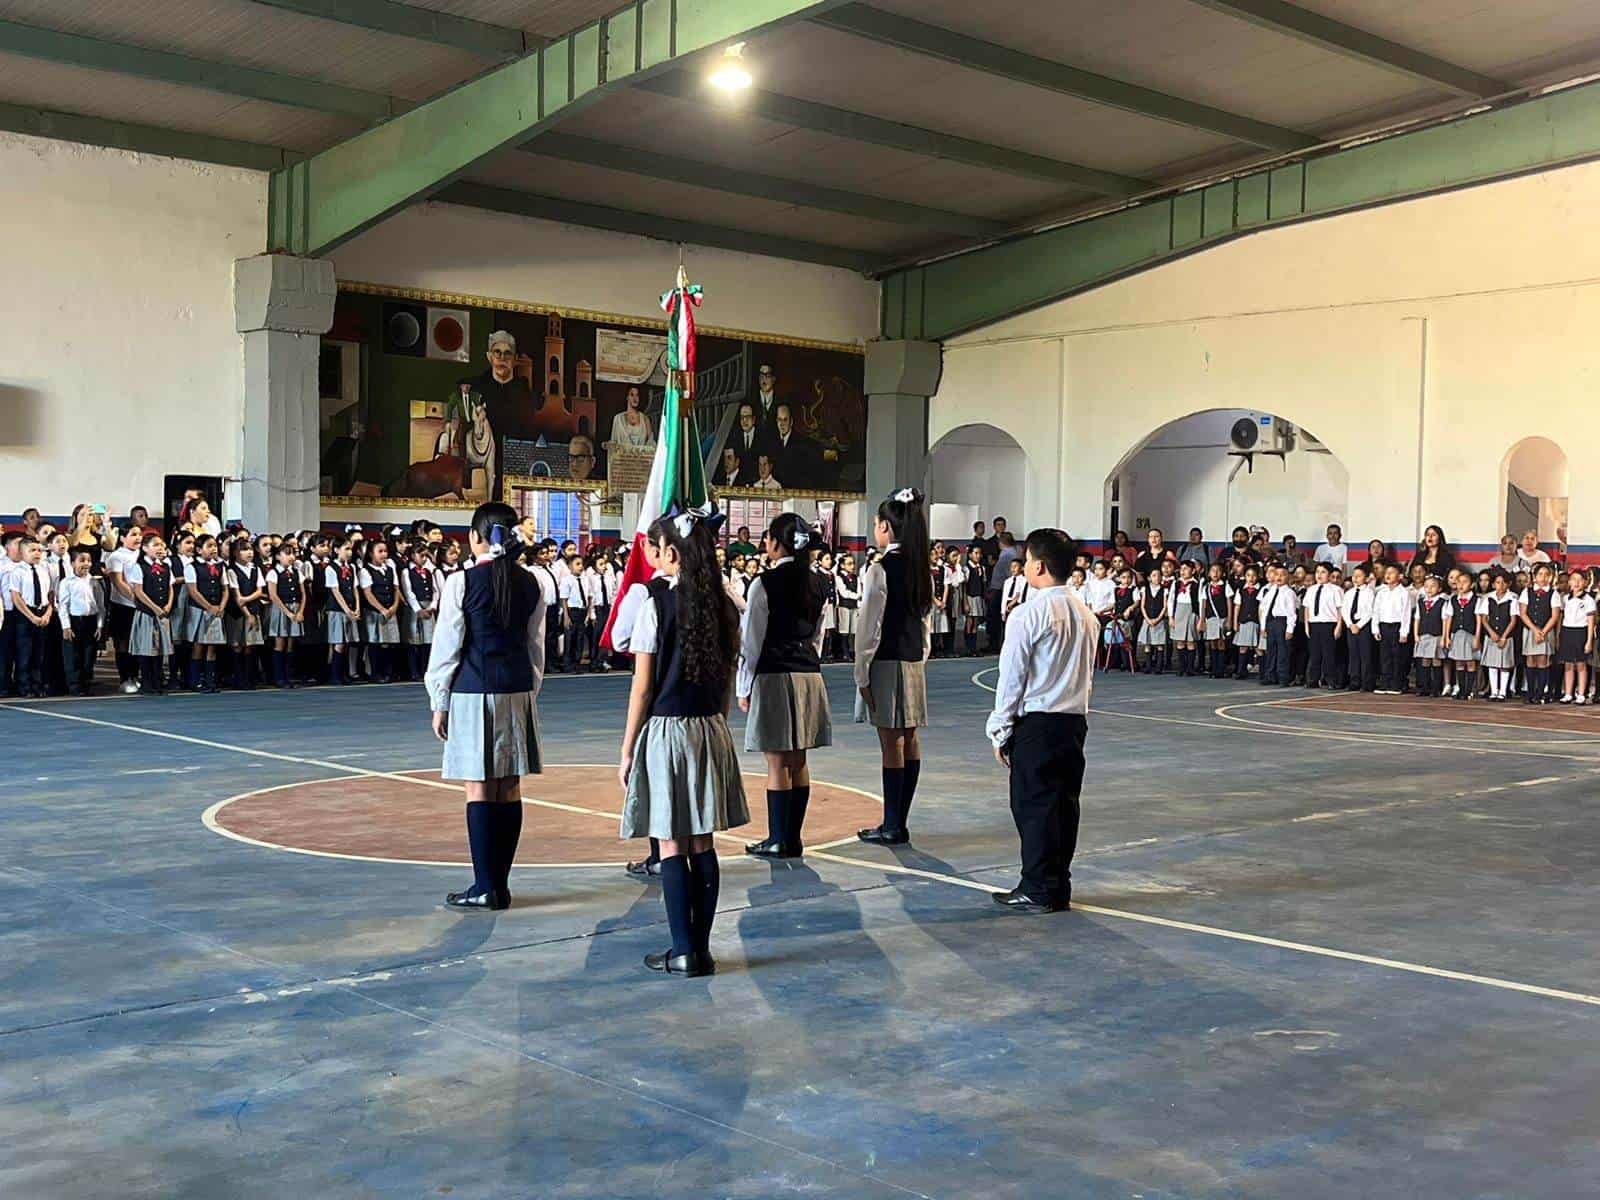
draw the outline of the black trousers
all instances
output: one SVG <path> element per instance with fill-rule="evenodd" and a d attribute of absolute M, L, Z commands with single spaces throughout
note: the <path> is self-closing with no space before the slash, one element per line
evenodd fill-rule
<path fill-rule="evenodd" d="M 1010 744 L 1010 806 L 1021 840 L 1021 891 L 1036 900 L 1064 904 L 1070 900 L 1070 865 L 1076 846 L 1080 817 L 1080 794 L 1085 765 L 1086 717 L 1080 714 L 1026 714 L 1017 722 Z"/>
<path fill-rule="evenodd" d="M 565 665 L 567 672 L 575 671 L 582 657 L 588 634 L 588 623 L 586 619 L 586 609 L 568 608 L 568 615 Z"/>
<path fill-rule="evenodd" d="M 1340 673 L 1337 667 L 1337 640 L 1334 635 L 1337 623 L 1323 622 L 1312 622 L 1309 626 L 1308 657 L 1305 680 L 1307 686 L 1333 686 Z"/>
<path fill-rule="evenodd" d="M 562 621 L 562 607 L 558 603 L 546 607 L 545 654 L 546 670 L 556 670 L 561 666 L 560 649 L 560 641 Z"/>
<path fill-rule="evenodd" d="M 1290 649 L 1286 617 L 1271 617 L 1265 622 L 1266 638 L 1266 651 L 1260 669 L 1260 682 L 1264 684 L 1278 684 L 1287 686 L 1290 681 Z"/>
<path fill-rule="evenodd" d="M 63 655 L 64 638 L 60 620 L 57 616 L 44 631 L 44 647 L 42 671 L 44 687 L 48 695 L 64 695 L 67 690 L 65 662 Z"/>
<path fill-rule="evenodd" d="M 1348 681 L 1351 687 L 1366 692 L 1372 692 L 1376 686 L 1376 658 L 1377 646 L 1370 627 L 1348 631 L 1347 638 Z"/>
<path fill-rule="evenodd" d="M 1004 630 L 1001 608 L 1001 598 L 1002 594 L 999 589 L 986 592 L 988 648 L 990 653 L 998 653 L 1003 644 Z"/>
<path fill-rule="evenodd" d="M 16 626 L 15 641 L 15 685 L 17 690 L 26 696 L 43 692 L 43 667 L 46 638 L 45 631 L 26 619 L 20 612 L 13 612 L 8 619 L 8 625 L 14 622 Z"/>
<path fill-rule="evenodd" d="M 611 605 L 596 605 L 587 631 L 590 662 L 592 668 L 597 669 L 602 665 L 603 657 L 600 642 L 610 617 Z"/>
<path fill-rule="evenodd" d="M 87 691 L 92 684 L 94 667 L 98 650 L 97 634 L 99 623 L 98 617 L 94 615 L 69 617 L 73 634 L 73 642 L 63 642 L 63 657 L 69 685 L 81 691 Z"/>
<path fill-rule="evenodd" d="M 17 694 L 17 661 L 18 629 L 27 622 L 19 612 L 7 609 L 4 614 L 3 624 L 0 624 L 0 694 L 13 695 Z"/>
<path fill-rule="evenodd" d="M 1379 627 L 1379 652 L 1380 688 L 1394 692 L 1400 690 L 1405 665 L 1402 655 L 1402 646 L 1399 639 L 1402 626 L 1398 623 L 1381 623 Z"/>

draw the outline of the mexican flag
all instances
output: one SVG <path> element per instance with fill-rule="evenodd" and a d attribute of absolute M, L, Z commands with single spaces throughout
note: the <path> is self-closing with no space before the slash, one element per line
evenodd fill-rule
<path fill-rule="evenodd" d="M 681 266 L 675 287 L 661 296 L 661 306 L 668 316 L 667 381 L 662 417 L 649 480 L 640 505 L 638 521 L 618 596 L 625 595 L 635 583 L 648 583 L 651 573 L 643 550 L 648 528 L 676 503 L 683 507 L 702 507 L 709 499 L 694 408 L 695 333 L 693 311 L 703 301 L 700 285 L 690 285 Z M 612 628 L 621 606 L 614 604 L 601 640 L 602 649 L 612 652 Z"/>

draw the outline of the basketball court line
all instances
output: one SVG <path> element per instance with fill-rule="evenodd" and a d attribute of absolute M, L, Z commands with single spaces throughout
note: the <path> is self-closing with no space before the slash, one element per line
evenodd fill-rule
<path fill-rule="evenodd" d="M 1074 902 L 1073 911 L 1120 920 L 1127 920 L 1222 939 L 1502 990 L 1600 1007 L 1600 996 L 1555 988 L 1275 938 L 1148 914 Z M 389 772 L 379 772 L 347 765 L 289 755 L 70 714 L 20 707 L 16 711 L 57 719 L 73 721 L 275 760 L 333 769 L 353 775 L 386 778 L 417 785 L 457 790 L 455 785 Z M 807 853 L 821 861 L 887 874 L 917 877 L 961 888 L 996 894 L 1010 889 L 948 874 L 813 850 Z M 576 806 L 534 801 L 607 820 L 618 820 L 620 815 Z M 718 840 L 742 842 L 744 838 L 728 833 L 718 833 Z"/>

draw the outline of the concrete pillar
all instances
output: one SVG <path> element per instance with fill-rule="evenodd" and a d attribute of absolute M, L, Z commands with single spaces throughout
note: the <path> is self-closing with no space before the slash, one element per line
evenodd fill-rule
<path fill-rule="evenodd" d="M 245 382 L 238 515 L 251 530 L 282 532 L 320 525 L 320 414 L 318 368 L 321 335 L 332 326 L 336 292 L 333 263 L 273 253 L 237 260 L 234 271 L 236 328 L 243 337 Z"/>
<path fill-rule="evenodd" d="M 928 400 L 937 391 L 942 370 L 942 347 L 938 342 L 902 341 L 872 341 L 866 345 L 865 376 L 868 410 L 866 457 L 866 488 L 869 501 L 861 506 L 863 523 L 874 518 L 878 502 L 901 486 L 914 486 L 926 492 L 928 473 Z"/>

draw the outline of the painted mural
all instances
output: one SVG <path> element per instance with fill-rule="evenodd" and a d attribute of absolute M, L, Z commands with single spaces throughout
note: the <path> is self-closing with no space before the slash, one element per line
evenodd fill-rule
<path fill-rule="evenodd" d="M 323 485 L 326 494 L 474 505 L 514 485 L 617 494 L 641 488 L 656 440 L 665 382 L 665 336 L 660 323 L 498 301 L 341 284 L 333 327 L 324 338 L 321 368 Z M 864 489 L 866 416 L 862 355 L 858 348 L 701 327 L 695 400 L 708 472 L 719 490 L 732 493 L 854 496 Z"/>

